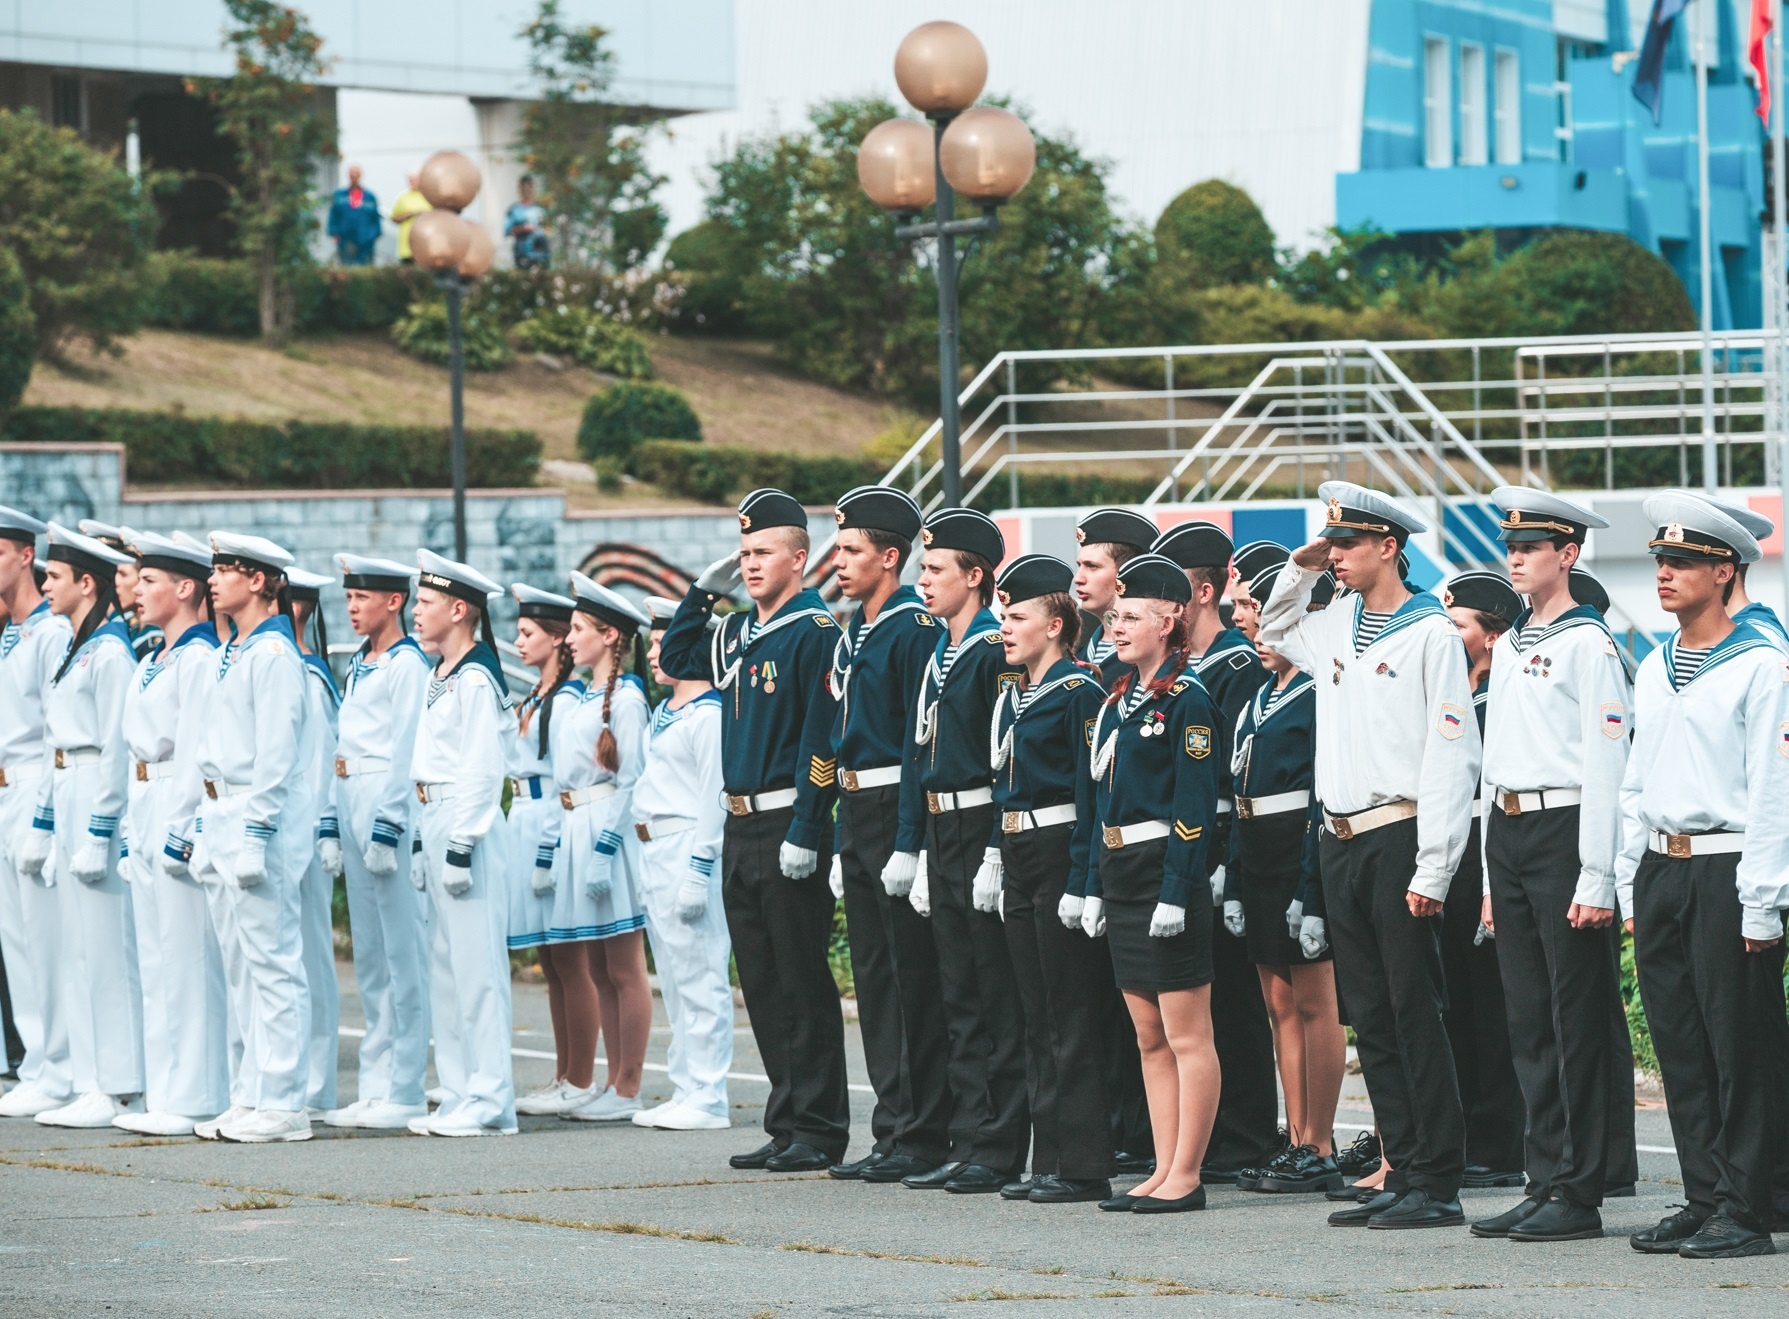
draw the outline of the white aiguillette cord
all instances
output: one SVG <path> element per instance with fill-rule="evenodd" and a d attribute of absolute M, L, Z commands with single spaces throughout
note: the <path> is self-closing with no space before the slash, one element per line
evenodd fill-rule
<path fill-rule="evenodd" d="M 920 745 L 930 745 L 936 731 L 936 718 L 938 698 L 928 699 L 928 690 L 935 689 L 941 697 L 943 687 L 958 657 L 969 644 L 995 631 L 994 627 L 968 633 L 958 643 L 945 645 L 942 663 L 936 650 L 929 661 L 922 683 L 914 740 Z"/>
<path fill-rule="evenodd" d="M 739 654 L 730 665 L 723 662 L 725 636 L 727 631 L 725 620 L 715 628 L 711 637 L 711 668 L 715 676 L 714 685 L 720 691 L 731 687 L 736 679 L 746 653 L 754 642 L 765 635 L 802 619 L 816 616 L 827 617 L 826 611 L 810 607 L 768 622 L 754 629 L 752 625 L 754 614 L 747 610 L 737 638 Z"/>
<path fill-rule="evenodd" d="M 1119 728 L 1115 728 L 1103 743 L 1099 743 L 1099 735 L 1102 730 L 1105 714 L 1110 705 L 1102 705 L 1095 729 L 1094 741 L 1098 746 L 1091 768 L 1091 777 L 1097 781 L 1104 776 L 1115 755 L 1117 741 L 1122 725 L 1148 698 L 1148 685 L 1140 683 L 1137 687 L 1118 703 L 1119 715 Z"/>
<path fill-rule="evenodd" d="M 1035 687 L 1020 690 L 1016 684 L 1005 689 L 997 702 L 990 728 L 990 759 L 996 773 L 1005 766 L 1011 754 L 1014 731 L 1018 719 L 1043 695 L 1084 675 L 1078 672 L 1064 675 Z M 1001 714 L 1010 701 L 1013 708 L 1013 719 L 1001 733 Z"/>
<path fill-rule="evenodd" d="M 829 688 L 836 701 L 844 701 L 847 697 L 856 651 L 878 625 L 891 616 L 906 612 L 922 611 L 923 607 L 918 601 L 908 600 L 884 608 L 875 619 L 863 624 L 854 644 L 848 627 L 841 627 L 839 640 L 835 645 L 828 678 Z M 845 662 L 841 663 L 841 651 L 845 657 Z"/>

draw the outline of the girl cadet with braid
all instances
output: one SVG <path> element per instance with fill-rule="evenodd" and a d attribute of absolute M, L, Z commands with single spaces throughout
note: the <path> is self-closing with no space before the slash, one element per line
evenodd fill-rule
<path fill-rule="evenodd" d="M 632 795 L 643 765 L 650 714 L 640 665 L 643 661 L 642 631 L 651 628 L 648 616 L 619 594 L 574 571 L 571 579 L 575 602 L 568 640 L 572 661 L 591 670 L 590 684 L 553 736 L 550 750 L 562 808 L 560 847 L 564 854 L 546 948 L 562 981 L 567 1025 L 567 1083 L 584 1096 L 560 1115 L 579 1121 L 625 1121 L 642 1108 L 639 1093 L 651 1018 L 651 994 L 645 964 L 638 839 L 633 828 Z M 593 1067 L 599 1026 L 607 1048 L 608 1074 L 604 1087 L 594 1087 Z M 636 672 L 624 672 L 631 658 Z"/>

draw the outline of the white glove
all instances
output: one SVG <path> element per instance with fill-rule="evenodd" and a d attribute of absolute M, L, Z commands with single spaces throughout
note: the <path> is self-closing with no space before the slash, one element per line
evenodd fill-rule
<path fill-rule="evenodd" d="M 1084 903 L 1083 898 L 1066 892 L 1058 903 L 1057 916 L 1065 928 L 1072 931 L 1080 928 Z"/>
<path fill-rule="evenodd" d="M 21 875 L 35 878 L 43 875 L 52 849 L 53 835 L 50 830 L 33 827 L 28 830 L 24 841 L 19 845 L 15 859 L 16 866 Z"/>
<path fill-rule="evenodd" d="M 1326 923 L 1322 917 L 1307 916 L 1302 919 L 1300 938 L 1301 947 L 1307 959 L 1313 959 L 1321 955 L 1327 946 Z"/>
<path fill-rule="evenodd" d="M 332 837 L 323 837 L 317 841 L 317 854 L 321 868 L 325 875 L 334 878 L 341 877 L 344 872 L 342 847 L 338 838 Z"/>
<path fill-rule="evenodd" d="M 1226 875 L 1225 867 L 1221 864 L 1212 873 L 1210 877 L 1210 886 L 1212 905 L 1218 907 L 1223 905 Z"/>
<path fill-rule="evenodd" d="M 1245 927 L 1245 920 L 1242 903 L 1238 900 L 1228 900 L 1223 905 L 1223 925 L 1232 936 L 1242 937 Z"/>
<path fill-rule="evenodd" d="M 1286 918 L 1289 937 L 1295 939 L 1299 938 L 1303 916 L 1303 905 L 1301 900 L 1293 899 L 1286 911 Z"/>
<path fill-rule="evenodd" d="M 817 867 L 818 856 L 816 850 L 798 847 L 785 840 L 779 848 L 779 865 L 783 874 L 791 880 L 800 880 L 812 875 Z"/>
<path fill-rule="evenodd" d="M 164 853 L 158 855 L 157 862 L 163 875 L 172 879 L 179 879 L 188 877 L 190 873 L 190 866 L 187 860 Z"/>
<path fill-rule="evenodd" d="M 1185 929 L 1185 907 L 1159 902 L 1151 918 L 1149 936 L 1157 938 L 1170 938 L 1181 934 Z"/>
<path fill-rule="evenodd" d="M 441 877 L 443 888 L 449 896 L 458 897 L 468 893 L 472 885 L 471 867 L 472 849 L 449 840 L 444 866 Z"/>
<path fill-rule="evenodd" d="M 76 852 L 70 863 L 70 871 L 79 882 L 91 885 L 99 882 L 105 878 L 108 859 L 108 842 L 89 835 Z"/>
<path fill-rule="evenodd" d="M 907 894 L 908 901 L 915 911 L 923 917 L 929 917 L 932 911 L 929 893 L 929 876 L 924 853 L 921 852 L 914 879 Z"/>
<path fill-rule="evenodd" d="M 708 910 L 709 896 L 708 877 L 692 869 L 687 871 L 678 889 L 675 899 L 676 911 L 680 920 L 687 924 L 693 924 L 702 920 Z"/>
<path fill-rule="evenodd" d="M 897 852 L 891 855 L 880 876 L 881 882 L 889 897 L 907 897 L 912 889 L 921 866 L 921 853 Z"/>
<path fill-rule="evenodd" d="M 1084 899 L 1081 920 L 1081 928 L 1086 935 L 1091 938 L 1101 937 L 1105 934 L 1106 924 L 1103 912 L 1103 898 L 1089 896 Z"/>
<path fill-rule="evenodd" d="M 428 879 L 428 862 L 426 853 L 420 843 L 420 839 L 413 837 L 411 841 L 412 853 L 412 862 L 409 873 L 412 885 L 418 892 L 426 892 Z"/>
<path fill-rule="evenodd" d="M 741 585 L 742 577 L 739 568 L 740 552 L 735 551 L 729 555 L 709 565 L 696 580 L 697 588 L 707 593 L 724 596 L 729 595 Z"/>
<path fill-rule="evenodd" d="M 537 859 L 531 873 L 531 890 L 536 897 L 544 897 L 554 892 L 556 885 L 555 875 L 551 861 L 542 866 Z"/>
<path fill-rule="evenodd" d="M 1483 945 L 1486 941 L 1495 939 L 1494 933 L 1482 920 L 1478 923 L 1473 942 L 1475 947 Z"/>
<path fill-rule="evenodd" d="M 594 868 L 585 878 L 584 885 L 587 895 L 594 899 L 602 899 L 608 895 L 612 887 L 615 859 L 622 845 L 621 835 L 613 829 L 605 829 L 598 836 L 594 849 Z"/>
<path fill-rule="evenodd" d="M 976 910 L 989 913 L 996 912 L 1003 883 L 1003 871 L 1004 865 L 1000 848 L 989 847 L 984 850 L 984 859 L 972 882 L 972 904 Z"/>
<path fill-rule="evenodd" d="M 835 899 L 842 900 L 844 895 L 842 869 L 842 858 L 835 853 L 832 860 L 828 878 L 829 887 Z"/>
<path fill-rule="evenodd" d="M 186 878 L 190 873 L 190 863 L 195 851 L 193 843 L 170 831 L 162 849 L 156 860 L 163 874 L 171 878 Z"/>
<path fill-rule="evenodd" d="M 397 854 L 393 845 L 375 840 L 367 846 L 363 855 L 363 863 L 370 876 L 377 877 L 385 877 L 394 874 L 397 869 Z M 339 860 L 336 870 L 331 873 L 341 874 Z"/>
<path fill-rule="evenodd" d="M 257 886 L 266 879 L 265 843 L 255 839 L 246 840 L 237 855 L 234 870 L 235 883 L 245 889 Z"/>

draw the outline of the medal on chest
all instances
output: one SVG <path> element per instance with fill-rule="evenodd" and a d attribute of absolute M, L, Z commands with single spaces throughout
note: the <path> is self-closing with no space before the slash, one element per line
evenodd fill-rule
<path fill-rule="evenodd" d="M 1339 686 L 1342 680 L 1342 677 L 1345 666 L 1343 662 L 1340 658 L 1333 658 L 1334 670 L 1332 674 L 1332 684 Z"/>
<path fill-rule="evenodd" d="M 777 667 L 775 661 L 767 661 L 750 667 L 750 683 L 756 689 L 762 684 L 762 689 L 766 695 L 774 694 L 776 689 Z"/>
<path fill-rule="evenodd" d="M 1530 676 L 1546 677 L 1550 676 L 1551 657 L 1542 657 L 1535 653 L 1525 659 L 1523 673 Z"/>
<path fill-rule="evenodd" d="M 1164 713 L 1158 710 L 1149 713 L 1138 730 L 1138 736 L 1146 738 L 1159 737 L 1166 733 L 1166 722 Z"/>

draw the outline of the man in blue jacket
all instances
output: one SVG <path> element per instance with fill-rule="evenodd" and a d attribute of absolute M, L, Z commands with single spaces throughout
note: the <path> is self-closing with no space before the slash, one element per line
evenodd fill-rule
<path fill-rule="evenodd" d="M 348 185 L 334 192 L 327 221 L 326 232 L 335 241 L 338 263 L 344 266 L 366 266 L 372 264 L 375 244 L 383 228 L 376 196 L 362 185 L 362 171 L 359 165 L 348 165 Z"/>

